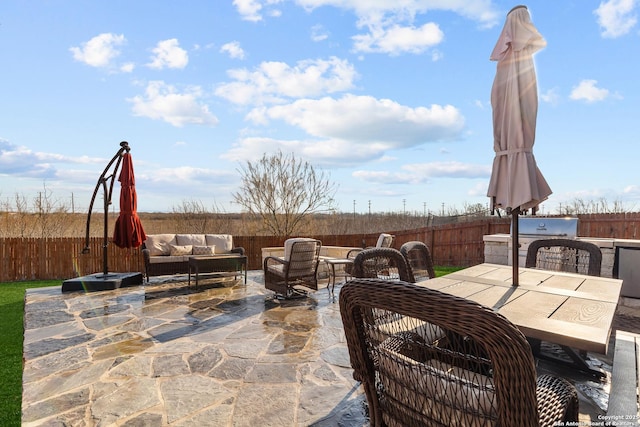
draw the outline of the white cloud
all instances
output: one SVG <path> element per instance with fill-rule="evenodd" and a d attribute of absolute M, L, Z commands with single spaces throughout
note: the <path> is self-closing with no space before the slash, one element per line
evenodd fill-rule
<path fill-rule="evenodd" d="M 486 196 L 488 191 L 489 180 L 486 181 L 478 182 L 478 183 L 467 191 L 467 195 L 473 197 L 479 197 Z"/>
<path fill-rule="evenodd" d="M 244 59 L 245 55 L 244 51 L 241 47 L 239 41 L 233 41 L 223 45 L 219 52 L 228 54 L 230 58 L 237 59 Z"/>
<path fill-rule="evenodd" d="M 637 24 L 637 17 L 634 12 L 639 0 L 609 0 L 601 3 L 594 13 L 598 18 L 598 23 L 602 29 L 601 35 L 606 38 L 616 38 L 626 34 Z"/>
<path fill-rule="evenodd" d="M 124 73 L 132 73 L 135 68 L 135 64 L 130 62 L 129 62 L 120 66 L 120 71 Z"/>
<path fill-rule="evenodd" d="M 346 95 L 340 99 L 326 98 L 316 100 L 304 99 L 285 105 L 256 108 L 253 112 L 264 124 L 272 120 L 281 120 L 305 132 L 309 137 L 305 139 L 292 139 L 288 140 L 254 136 L 243 137 L 222 157 L 231 161 L 257 160 L 266 152 L 282 151 L 290 152 L 321 166 L 339 167 L 352 166 L 369 161 L 389 161 L 391 151 L 437 141 L 457 139 L 464 128 L 464 119 L 457 109 L 451 106 L 438 106 L 410 108 L 388 100 L 380 100 L 366 96 Z M 420 180 L 417 172 L 409 170 L 406 174 Z"/>
<path fill-rule="evenodd" d="M 283 140 L 265 137 L 244 137 L 236 145 L 221 157 L 231 161 L 257 161 L 266 152 L 282 151 L 295 153 L 296 157 L 309 161 L 320 166 L 352 166 L 363 162 L 383 158 L 385 152 L 392 147 L 388 144 L 378 143 L 364 144 L 356 142 L 336 139 L 310 140 Z"/>
<path fill-rule="evenodd" d="M 640 186 L 635 184 L 633 185 L 629 185 L 624 188 L 623 193 L 628 194 L 635 194 L 638 196 L 640 196 Z"/>
<path fill-rule="evenodd" d="M 210 202 L 214 205 L 218 204 L 216 200 L 201 191 L 194 193 L 194 189 L 215 187 L 215 194 L 229 194 L 236 189 L 239 179 L 237 172 L 233 170 L 229 171 L 214 167 L 210 168 L 202 168 L 187 166 L 176 166 L 161 168 L 156 166 L 152 168 L 136 168 L 136 184 L 139 194 L 145 193 L 144 199 L 147 204 L 152 203 L 158 206 L 163 210 L 169 209 L 181 200 L 191 199 L 198 200 L 206 204 Z"/>
<path fill-rule="evenodd" d="M 366 182 L 388 184 L 404 184 L 408 183 L 413 184 L 417 183 L 415 179 L 409 174 L 400 172 L 380 171 L 371 171 L 359 170 L 352 173 L 353 177 Z"/>
<path fill-rule="evenodd" d="M 96 158 L 91 158 L 86 156 L 74 157 L 65 156 L 60 154 L 34 151 L 24 146 L 20 146 L 13 144 L 6 140 L 0 138 L 0 175 L 17 175 L 27 177 L 44 179 L 47 178 L 58 178 L 60 169 L 64 167 L 65 174 L 69 169 L 67 165 L 72 164 L 97 164 L 104 163 L 106 159 Z"/>
<path fill-rule="evenodd" d="M 601 101 L 607 98 L 610 94 L 609 90 L 597 87 L 597 80 L 582 80 L 578 85 L 573 88 L 569 99 L 581 101 L 580 100 L 590 103 Z"/>
<path fill-rule="evenodd" d="M 262 3 L 258 0 L 233 0 L 233 5 L 237 7 L 238 12 L 242 17 L 242 19 L 249 21 L 260 21 L 262 18 L 259 12 L 262 8 Z"/>
<path fill-rule="evenodd" d="M 233 172 L 216 169 L 212 169 L 198 168 L 186 166 L 181 167 L 161 168 L 155 170 L 152 176 L 141 175 L 151 184 L 163 188 L 166 186 L 188 188 L 193 188 L 193 185 L 208 185 L 212 182 L 220 183 L 231 182 L 237 179 L 237 174 Z"/>
<path fill-rule="evenodd" d="M 482 110 L 484 110 L 486 108 L 485 105 L 482 100 L 477 99 L 473 101 L 473 105 L 474 105 L 478 108 Z"/>
<path fill-rule="evenodd" d="M 320 24 L 316 24 L 318 25 L 314 25 L 311 29 L 311 40 L 315 42 L 319 42 L 328 39 L 329 35 L 329 32 Z"/>
<path fill-rule="evenodd" d="M 479 23 L 481 27 L 490 28 L 499 23 L 499 13 L 491 1 L 483 0 L 450 0 L 445 2 L 440 0 L 416 0 L 402 1 L 340 0 L 296 0 L 296 3 L 309 10 L 325 6 L 331 6 L 353 11 L 357 17 L 357 26 L 368 30 L 367 34 L 361 34 L 353 36 L 355 52 L 373 52 L 394 55 L 406 52 L 413 53 L 421 53 L 430 48 L 439 44 L 443 40 L 444 36 L 438 25 L 433 22 L 415 26 L 416 16 L 425 14 L 433 10 L 451 11 Z M 433 62 L 441 59 L 441 53 L 435 51 L 432 55 Z"/>
<path fill-rule="evenodd" d="M 155 69 L 172 68 L 181 69 L 185 68 L 188 63 L 188 56 L 187 51 L 181 48 L 177 39 L 174 38 L 161 41 L 157 43 L 156 47 L 152 49 L 153 55 L 150 63 L 147 64 L 148 67 Z"/>
<path fill-rule="evenodd" d="M 554 105 L 558 104 L 560 97 L 556 88 L 552 88 L 554 89 L 550 89 L 543 93 L 540 93 L 540 99 L 544 102 Z"/>
<path fill-rule="evenodd" d="M 104 33 L 94 37 L 88 41 L 83 43 L 81 47 L 71 47 L 70 50 L 73 54 L 73 58 L 77 61 L 82 62 L 93 67 L 106 67 L 110 66 L 113 59 L 120 55 L 120 51 L 115 47 L 122 45 L 126 42 L 124 35 L 118 35 L 110 33 Z"/>
<path fill-rule="evenodd" d="M 438 177 L 461 178 L 480 178 L 489 177 L 491 173 L 491 166 L 471 164 L 453 161 L 447 162 L 438 162 L 409 164 L 405 165 L 401 168 L 410 172 L 415 175 L 426 177 Z"/>
<path fill-rule="evenodd" d="M 452 105 L 411 108 L 387 99 L 377 99 L 370 96 L 346 95 L 339 99 L 327 97 L 318 100 L 302 99 L 286 105 L 275 106 L 260 110 L 254 117 L 260 117 L 264 120 L 281 120 L 291 125 L 299 127 L 309 134 L 317 137 L 352 141 L 365 144 L 380 142 L 398 147 L 414 146 L 427 142 L 458 139 L 464 127 L 464 116 Z"/>
<path fill-rule="evenodd" d="M 358 18 L 361 25 L 367 25 L 372 22 L 391 21 L 397 22 L 401 20 L 410 21 L 417 15 L 426 13 L 432 10 L 450 11 L 478 22 L 484 27 L 490 27 L 496 25 L 499 21 L 499 13 L 493 2 L 486 0 L 406 0 L 399 1 L 347 0 L 294 0 L 297 4 L 308 10 L 311 10 L 325 6 L 329 6 L 354 11 Z"/>
<path fill-rule="evenodd" d="M 262 13 L 264 6 L 272 6 L 280 3 L 284 0 L 233 0 L 233 4 L 244 21 L 245 20 L 255 22 L 263 20 Z M 275 17 L 280 16 L 281 12 L 277 10 L 269 10 L 268 15 Z"/>
<path fill-rule="evenodd" d="M 147 85 L 144 96 L 136 96 L 127 100 L 133 104 L 132 110 L 135 116 L 147 117 L 156 120 L 162 120 L 177 127 L 181 127 L 187 124 L 214 125 L 218 124 L 218 119 L 209 111 L 208 106 L 201 102 L 202 92 L 198 86 L 188 88 L 185 92 L 179 93 L 175 87 L 164 83 L 163 81 L 152 81 Z"/>
<path fill-rule="evenodd" d="M 310 60 L 300 61 L 294 67 L 282 62 L 263 62 L 253 72 L 246 69 L 235 69 L 227 72 L 234 82 L 222 84 L 216 89 L 215 94 L 237 104 L 244 105 L 283 102 L 284 98 L 307 97 L 342 91 L 352 88 L 356 73 L 354 68 L 348 61 L 333 57 L 327 60 Z"/>
<path fill-rule="evenodd" d="M 375 52 L 396 55 L 405 52 L 417 54 L 424 52 L 425 50 L 438 44 L 444 39 L 444 35 L 436 23 L 427 23 L 418 28 L 395 25 L 387 28 L 379 27 L 372 27 L 370 33 L 365 35 L 357 35 L 353 37 L 355 51 L 360 52 Z"/>
<path fill-rule="evenodd" d="M 363 0 L 294 0 L 295 3 L 310 12 L 317 8 L 330 7 L 351 11 L 356 15 L 358 28 L 368 28 L 368 33 L 354 36 L 354 50 L 364 52 L 378 52 L 390 54 L 398 54 L 402 52 L 420 53 L 442 41 L 442 33 L 434 22 L 415 27 L 416 16 L 425 14 L 433 10 L 449 11 L 475 21 L 483 28 L 491 28 L 500 22 L 501 15 L 491 0 L 405 0 L 401 1 Z M 243 19 L 256 22 L 263 20 L 264 8 L 283 2 L 285 0 L 234 0 L 233 2 Z M 315 41 L 324 39 L 326 35 L 312 31 L 312 37 Z M 440 59 L 440 54 L 434 54 L 433 61 Z M 281 14 L 271 13 L 273 17 Z"/>
<path fill-rule="evenodd" d="M 383 171 L 368 171 L 360 170 L 352 172 L 352 176 L 366 182 L 390 184 L 422 184 L 433 178 L 487 178 L 491 172 L 490 166 L 469 164 L 458 162 L 430 162 L 432 163 L 412 164 L 408 164 L 401 167 L 402 171 L 395 172 Z"/>

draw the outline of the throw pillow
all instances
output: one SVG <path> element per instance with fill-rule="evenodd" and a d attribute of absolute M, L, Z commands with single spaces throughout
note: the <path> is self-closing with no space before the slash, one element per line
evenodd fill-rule
<path fill-rule="evenodd" d="M 172 256 L 176 256 L 191 255 L 192 253 L 192 246 L 190 245 L 171 245 L 171 249 L 170 254 Z"/>
<path fill-rule="evenodd" d="M 153 256 L 170 255 L 170 245 L 176 244 L 175 235 L 173 234 L 157 234 L 155 235 L 146 235 L 145 246 L 149 251 L 150 255 Z"/>
<path fill-rule="evenodd" d="M 214 255 L 215 251 L 215 246 L 193 246 L 193 247 L 192 251 L 193 255 Z"/>

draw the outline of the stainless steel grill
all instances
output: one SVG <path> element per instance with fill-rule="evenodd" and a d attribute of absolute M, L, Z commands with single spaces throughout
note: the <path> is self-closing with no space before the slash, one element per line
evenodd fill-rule
<path fill-rule="evenodd" d="M 577 236 L 578 222 L 578 218 L 572 217 L 555 218 L 539 217 L 533 216 L 531 217 L 520 217 L 518 225 L 519 231 L 519 243 L 518 260 L 519 266 L 524 267 L 528 248 L 532 241 L 542 239 L 556 238 L 575 239 Z M 512 253 L 510 248 L 509 253 Z"/>

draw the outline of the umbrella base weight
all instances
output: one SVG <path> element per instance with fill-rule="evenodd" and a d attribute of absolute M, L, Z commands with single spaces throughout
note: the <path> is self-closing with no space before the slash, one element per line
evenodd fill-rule
<path fill-rule="evenodd" d="M 131 273 L 107 273 L 107 276 L 103 273 L 97 273 L 89 275 L 66 280 L 62 284 L 62 292 L 79 291 L 89 292 L 94 291 L 112 290 L 124 287 L 142 285 L 143 281 L 143 277 L 142 273 L 137 272 Z"/>

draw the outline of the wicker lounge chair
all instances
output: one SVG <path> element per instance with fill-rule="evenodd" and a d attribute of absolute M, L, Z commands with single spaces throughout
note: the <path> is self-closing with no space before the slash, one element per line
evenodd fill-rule
<path fill-rule="evenodd" d="M 305 296 L 305 291 L 295 287 L 300 286 L 313 290 L 318 290 L 317 272 L 319 263 L 319 255 L 322 243 L 318 240 L 306 238 L 293 238 L 285 241 L 285 254 L 284 258 L 271 256 L 265 258 L 263 263 L 265 286 L 266 288 L 275 292 L 277 297 L 282 298 L 289 298 L 295 296 Z"/>
<path fill-rule="evenodd" d="M 371 426 L 541 426 L 564 425 L 569 421 L 578 421 L 578 401 L 576 389 L 566 380 L 547 375 L 536 378 L 534 360 L 524 335 L 509 321 L 489 308 L 468 300 L 406 282 L 356 278 L 345 284 L 340 293 L 340 308 L 355 380 L 362 380 L 368 403 Z"/>
<path fill-rule="evenodd" d="M 409 266 L 405 258 L 398 250 L 391 248 L 371 248 L 360 251 L 354 259 L 353 268 L 353 276 L 359 278 L 378 278 L 382 279 L 411 281 L 412 278 Z"/>
<path fill-rule="evenodd" d="M 411 276 L 409 282 L 418 282 L 430 279 L 435 277 L 435 273 L 432 259 L 430 251 L 427 245 L 419 241 L 410 241 L 405 243 L 401 246 L 400 251 L 409 264 Z"/>
<path fill-rule="evenodd" d="M 591 275 L 600 277 L 601 271 L 602 255 L 600 249 L 594 244 L 587 242 L 577 240 L 565 239 L 543 239 L 533 241 L 528 248 L 525 266 L 531 268 L 537 268 L 555 271 L 560 271 Z"/>

